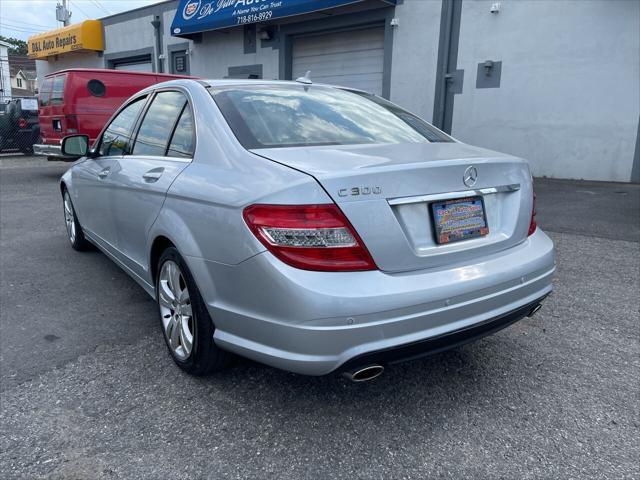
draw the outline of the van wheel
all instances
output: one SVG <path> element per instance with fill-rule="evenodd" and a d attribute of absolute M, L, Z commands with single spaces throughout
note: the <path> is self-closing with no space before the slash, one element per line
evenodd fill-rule
<path fill-rule="evenodd" d="M 73 249 L 79 251 L 85 251 L 91 249 L 91 245 L 85 238 L 82 228 L 79 223 L 68 191 L 65 187 L 63 194 L 63 204 L 65 223 L 69 240 Z"/>
<path fill-rule="evenodd" d="M 176 364 L 186 372 L 193 375 L 204 375 L 223 368 L 228 364 L 231 354 L 220 349 L 213 341 L 215 327 L 193 278 L 186 264 L 176 248 L 170 247 L 164 251 L 157 265 L 156 295 L 165 341 Z"/>

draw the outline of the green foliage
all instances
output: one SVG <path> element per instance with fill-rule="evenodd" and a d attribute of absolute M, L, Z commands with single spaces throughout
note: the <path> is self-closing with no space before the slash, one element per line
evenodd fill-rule
<path fill-rule="evenodd" d="M 4 41 L 12 46 L 8 48 L 8 53 L 11 55 L 27 55 L 27 44 L 25 41 L 11 37 L 7 37 L 0 35 L 0 41 Z"/>

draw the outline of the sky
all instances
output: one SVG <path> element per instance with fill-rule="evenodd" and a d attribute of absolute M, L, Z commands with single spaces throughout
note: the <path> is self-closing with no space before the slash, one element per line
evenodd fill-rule
<path fill-rule="evenodd" d="M 61 27 L 63 25 L 56 21 L 56 5 L 59 0 L 0 0 L 0 35 L 21 39 L 26 41 L 29 36 L 46 31 Z M 70 23 L 77 23 L 87 19 L 98 19 L 109 15 L 159 2 L 161 0 L 68 0 L 68 8 L 72 13 Z"/>

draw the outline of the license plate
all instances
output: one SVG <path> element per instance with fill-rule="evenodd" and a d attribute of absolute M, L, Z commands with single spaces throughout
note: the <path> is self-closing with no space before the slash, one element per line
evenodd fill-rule
<path fill-rule="evenodd" d="M 468 239 L 487 235 L 489 231 L 485 215 L 483 199 L 479 196 L 464 198 L 431 203 L 433 215 L 436 235 L 436 240 L 438 244 L 445 244 Z"/>

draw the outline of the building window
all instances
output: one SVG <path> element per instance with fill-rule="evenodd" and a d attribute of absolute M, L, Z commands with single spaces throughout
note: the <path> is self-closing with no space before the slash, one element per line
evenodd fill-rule
<path fill-rule="evenodd" d="M 18 88 L 22 88 L 22 79 L 18 77 L 16 80 L 17 80 L 17 86 Z"/>

